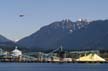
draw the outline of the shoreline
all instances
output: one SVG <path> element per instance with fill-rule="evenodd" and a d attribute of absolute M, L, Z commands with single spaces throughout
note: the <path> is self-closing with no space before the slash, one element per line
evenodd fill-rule
<path fill-rule="evenodd" d="M 104 64 L 108 63 L 108 61 L 78 61 L 66 62 L 60 62 L 52 61 L 54 62 L 46 61 L 0 61 L 0 63 L 61 63 L 59 64 L 66 63 L 74 63 L 72 64 L 77 63 L 85 63 L 83 64 L 90 63 L 90 64 L 99 63 L 103 64 L 106 63 Z"/>

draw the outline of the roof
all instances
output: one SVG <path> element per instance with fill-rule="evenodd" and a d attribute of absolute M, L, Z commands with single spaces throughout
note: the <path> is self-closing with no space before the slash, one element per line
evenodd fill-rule
<path fill-rule="evenodd" d="M 15 49 L 11 52 L 16 53 L 21 53 L 21 51 L 17 49 L 17 47 L 15 47 Z"/>

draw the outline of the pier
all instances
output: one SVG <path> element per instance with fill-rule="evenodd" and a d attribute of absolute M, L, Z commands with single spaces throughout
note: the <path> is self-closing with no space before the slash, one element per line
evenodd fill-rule
<path fill-rule="evenodd" d="M 34 52 L 24 53 L 16 47 L 15 48 L 12 52 L 2 51 L 4 50 L 0 49 L 0 62 L 8 62 L 12 63 L 10 62 L 25 63 L 108 63 L 108 58 L 101 58 L 103 57 L 99 56 L 100 52 L 96 50 L 97 51 L 90 50 L 92 51 L 77 51 L 67 52 L 63 51 L 63 47 L 61 46 L 62 47 L 53 50 L 48 53 L 40 52 Z"/>

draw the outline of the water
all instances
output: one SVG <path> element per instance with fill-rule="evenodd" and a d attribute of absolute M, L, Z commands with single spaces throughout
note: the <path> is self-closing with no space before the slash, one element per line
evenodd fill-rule
<path fill-rule="evenodd" d="M 79 64 L 75 63 L 76 64 L 70 63 L 66 63 L 62 64 L 56 63 L 0 63 L 0 71 L 108 71 L 108 64 L 98 64 L 100 63 L 93 64 L 85 64 L 87 63 L 83 64 Z"/>

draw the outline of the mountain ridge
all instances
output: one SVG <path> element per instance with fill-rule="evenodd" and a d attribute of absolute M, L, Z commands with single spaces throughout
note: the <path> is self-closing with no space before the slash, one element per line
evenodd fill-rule
<path fill-rule="evenodd" d="M 98 20 L 87 22 L 89 21 L 81 19 L 75 22 L 70 21 L 72 20 L 67 19 L 66 20 L 58 21 L 52 23 L 41 28 L 36 32 L 18 41 L 17 44 L 21 45 L 21 46 L 29 48 L 44 49 L 44 50 L 53 49 L 60 47 L 62 44 L 63 46 L 66 50 L 81 49 L 98 49 L 97 45 L 95 48 L 95 46 L 97 44 L 93 44 L 95 43 L 99 40 L 104 37 L 108 30 L 107 28 L 108 24 L 108 20 Z"/>
<path fill-rule="evenodd" d="M 7 48 L 15 47 L 16 43 L 15 45 L 15 42 L 9 39 L 2 35 L 0 35 L 0 48 L 8 49 Z"/>

